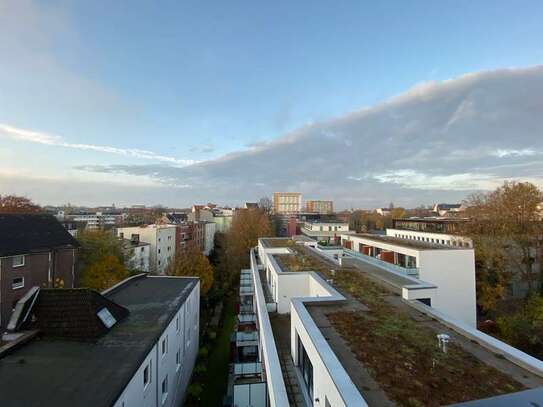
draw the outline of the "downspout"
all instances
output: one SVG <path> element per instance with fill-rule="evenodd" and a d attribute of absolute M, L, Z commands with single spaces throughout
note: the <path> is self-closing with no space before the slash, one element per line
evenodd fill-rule
<path fill-rule="evenodd" d="M 52 260 L 51 251 L 49 251 L 48 254 L 48 286 L 51 287 L 52 278 L 51 269 L 51 264 Z"/>
<path fill-rule="evenodd" d="M 73 248 L 72 251 L 72 287 L 70 288 L 74 288 L 75 286 L 75 250 L 77 249 Z"/>

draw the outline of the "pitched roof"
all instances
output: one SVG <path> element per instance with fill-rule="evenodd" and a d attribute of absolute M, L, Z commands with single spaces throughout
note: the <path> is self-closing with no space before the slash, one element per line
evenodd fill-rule
<path fill-rule="evenodd" d="M 55 217 L 45 214 L 0 214 L 0 257 L 22 254 L 65 247 L 80 247 L 79 243 L 70 234 L 58 221 Z"/>

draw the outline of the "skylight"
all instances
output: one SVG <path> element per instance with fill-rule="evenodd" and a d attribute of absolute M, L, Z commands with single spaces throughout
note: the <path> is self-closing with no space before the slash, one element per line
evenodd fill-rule
<path fill-rule="evenodd" d="M 107 308 L 102 308 L 97 314 L 97 315 L 105 326 L 108 328 L 111 328 L 117 322 L 115 318 L 110 312 Z"/>

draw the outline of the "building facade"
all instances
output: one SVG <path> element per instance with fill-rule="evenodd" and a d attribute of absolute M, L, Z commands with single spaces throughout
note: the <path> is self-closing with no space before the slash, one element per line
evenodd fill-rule
<path fill-rule="evenodd" d="M 176 245 L 176 225 L 158 225 L 155 224 L 146 226 L 117 228 L 117 233 L 118 237 L 132 240 L 137 238 L 140 241 L 150 244 L 149 267 L 149 272 L 157 274 L 164 274 L 168 265 L 173 259 L 175 255 Z"/>
<path fill-rule="evenodd" d="M 326 243 L 327 244 L 339 244 L 341 234 L 355 233 L 349 230 L 349 223 L 344 222 L 337 220 L 338 221 L 330 220 L 316 220 L 314 221 L 307 221 L 303 223 L 303 227 L 301 229 L 301 233 L 317 241 Z"/>
<path fill-rule="evenodd" d="M 209 256 L 214 247 L 214 239 L 216 231 L 216 224 L 212 222 L 204 222 L 204 249 L 203 251 L 204 255 Z"/>
<path fill-rule="evenodd" d="M 149 263 L 150 265 L 150 244 L 140 241 L 138 235 L 133 234 L 130 239 L 122 239 L 121 244 L 125 260 L 125 266 L 130 270 L 148 273 L 150 270 Z"/>
<path fill-rule="evenodd" d="M 333 201 L 327 200 L 306 200 L 306 212 L 312 213 L 327 214 L 333 214 L 334 211 L 333 206 Z"/>
<path fill-rule="evenodd" d="M 101 293 L 87 289 L 42 289 L 35 287 L 28 297 L 21 300 L 9 323 L 11 333 L 6 342 L 11 348 L 8 353 L 0 344 L 0 393 L 3 407 L 40 405 L 44 403 L 60 407 L 78 406 L 83 407 L 107 406 L 120 407 L 175 407 L 183 404 L 199 348 L 199 304 L 200 286 L 197 278 L 183 277 L 148 276 L 142 274 L 130 278 Z M 32 391 L 19 391 L 24 383 L 32 383 Z M 18 369 L 13 369 L 20 359 L 27 362 Z M 40 330 L 40 340 L 34 340 L 36 330 Z"/>
<path fill-rule="evenodd" d="M 0 218 L 0 333 L 5 328 L 17 301 L 23 297 L 31 287 L 35 286 L 55 288 L 60 287 L 74 287 L 77 279 L 76 270 L 79 244 L 70 234 L 52 215 L 34 215 L 2 214 Z"/>
<path fill-rule="evenodd" d="M 273 192 L 273 210 L 274 214 L 280 215 L 289 214 L 296 214 L 302 212 L 302 194 L 294 192 Z"/>

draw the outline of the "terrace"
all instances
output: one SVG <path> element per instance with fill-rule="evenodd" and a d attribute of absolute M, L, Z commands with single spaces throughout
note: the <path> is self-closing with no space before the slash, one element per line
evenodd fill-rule
<path fill-rule="evenodd" d="M 531 388 L 543 386 L 543 379 L 496 352 L 444 324 L 401 298 L 398 287 L 402 285 L 392 279 L 383 279 L 378 267 L 368 264 L 363 267 L 342 266 L 331 260 L 320 256 L 313 250 L 283 239 L 266 247 L 288 247 L 292 254 L 271 254 L 283 273 L 315 271 L 345 297 L 344 301 L 306 303 L 307 311 L 354 384 L 369 405 L 439 405 L 457 403 L 515 392 Z M 438 346 L 437 334 L 449 335 L 450 341 L 446 351 Z M 272 323 L 275 338 L 280 338 L 290 334 L 279 324 Z"/>

